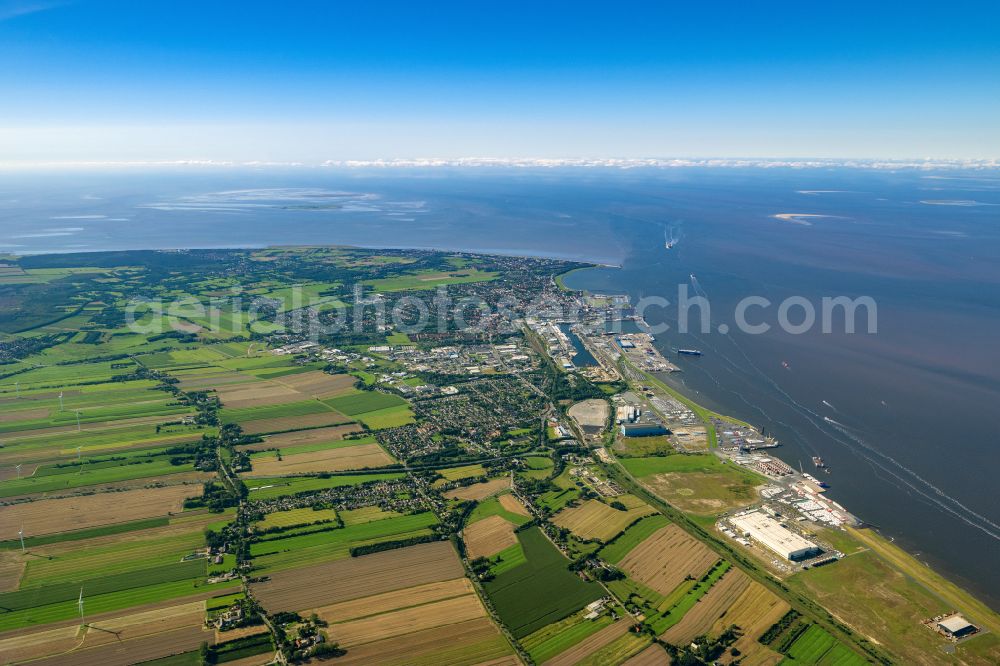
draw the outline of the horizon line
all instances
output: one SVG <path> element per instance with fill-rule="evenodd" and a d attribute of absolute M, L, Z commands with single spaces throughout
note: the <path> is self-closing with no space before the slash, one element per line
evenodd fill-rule
<path fill-rule="evenodd" d="M 464 157 L 460 158 L 395 158 L 356 160 L 326 160 L 319 162 L 294 161 L 185 159 L 177 160 L 92 160 L 0 161 L 0 170 L 33 169 L 197 167 L 235 167 L 336 168 L 356 169 L 365 168 L 438 168 L 442 167 L 477 168 L 605 168 L 622 169 L 719 168 L 783 168 L 800 169 L 823 168 L 843 168 L 889 170 L 918 170 L 951 169 L 985 170 L 1000 169 L 1000 158 L 836 158 L 814 157 L 730 157 L 610 158 L 527 158 Z"/>

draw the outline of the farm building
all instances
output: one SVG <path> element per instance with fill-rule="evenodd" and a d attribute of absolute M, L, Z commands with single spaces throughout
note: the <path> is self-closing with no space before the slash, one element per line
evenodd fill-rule
<path fill-rule="evenodd" d="M 742 533 L 750 537 L 786 559 L 793 562 L 821 552 L 817 546 L 803 537 L 787 529 L 775 520 L 761 512 L 753 511 L 731 519 L 732 524 Z"/>
<path fill-rule="evenodd" d="M 978 627 L 970 623 L 962 615 L 956 614 L 938 622 L 937 627 L 942 633 L 951 638 L 959 638 L 973 634 L 979 631 Z"/>

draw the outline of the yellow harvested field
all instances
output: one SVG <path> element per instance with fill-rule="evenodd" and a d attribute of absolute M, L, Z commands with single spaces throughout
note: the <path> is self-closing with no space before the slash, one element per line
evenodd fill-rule
<path fill-rule="evenodd" d="M 629 552 L 619 564 L 620 568 L 639 581 L 661 594 L 667 595 L 689 576 L 697 579 L 704 575 L 719 558 L 717 554 L 702 543 L 696 540 L 675 524 L 671 523 L 657 531 Z"/>
<path fill-rule="evenodd" d="M 184 498 L 202 495 L 201 485 L 177 485 L 160 488 L 144 489 L 19 503 L 4 508 L 5 519 L 13 525 L 30 525 L 30 534 L 35 535 L 44 535 L 160 516 L 182 511 Z"/>
<path fill-rule="evenodd" d="M 395 517 L 402 515 L 398 512 L 389 510 L 385 510 L 377 506 L 367 506 L 356 509 L 344 510 L 339 513 L 345 526 L 355 525 Z"/>
<path fill-rule="evenodd" d="M 200 626 L 188 626 L 128 640 L 117 641 L 96 647 L 76 649 L 68 653 L 45 658 L 31 662 L 33 666 L 125 666 L 198 649 L 202 642 L 210 642 L 214 638 L 212 632 Z M 111 634 L 112 641 L 115 635 Z"/>
<path fill-rule="evenodd" d="M 518 543 L 514 530 L 514 525 L 500 516 L 489 516 L 464 528 L 463 537 L 470 560 L 479 557 L 490 557 L 509 547 Z"/>
<path fill-rule="evenodd" d="M 350 392 L 357 381 L 352 375 L 330 375 L 321 371 L 312 371 L 303 373 L 290 375 L 271 380 L 257 380 L 239 383 L 222 382 L 215 385 L 216 393 L 224 406 L 231 409 L 286 404 L 312 398 L 324 399 Z"/>
<path fill-rule="evenodd" d="M 72 650 L 72 654 L 86 655 L 92 649 L 184 628 L 200 628 L 204 619 L 205 601 L 196 601 L 189 603 L 103 619 L 97 625 L 102 630 L 90 629 L 82 637 L 76 625 L 57 628 L 6 638 L 0 641 L 0 653 L 6 662 L 57 656 Z"/>
<path fill-rule="evenodd" d="M 284 610 L 297 611 L 434 582 L 450 580 L 464 576 L 464 569 L 451 543 L 447 541 L 440 541 L 310 566 L 274 572 L 268 581 L 252 585 L 254 593 L 268 612 Z"/>
<path fill-rule="evenodd" d="M 265 666 L 273 662 L 274 654 L 269 651 L 262 654 L 247 657 L 231 661 L 225 662 L 227 666 Z"/>
<path fill-rule="evenodd" d="M 71 571 L 74 566 L 85 566 L 88 558 L 92 553 L 95 558 L 104 556 L 109 546 L 119 547 L 123 545 L 141 542 L 146 546 L 155 547 L 169 538 L 184 534 L 191 535 L 191 548 L 195 548 L 203 542 L 202 531 L 205 526 L 218 522 L 230 514 L 213 514 L 206 511 L 172 518 L 169 524 L 165 526 L 82 539 L 60 542 L 32 547 L 31 551 L 33 555 L 43 557 L 32 557 L 32 569 L 42 566 L 49 572 L 60 571 Z M 60 556 L 67 553 L 74 553 L 74 558 Z"/>
<path fill-rule="evenodd" d="M 522 502 L 512 495 L 508 494 L 499 497 L 499 502 L 504 509 L 514 514 L 531 517 L 528 509 L 524 506 Z"/>
<path fill-rule="evenodd" d="M 506 476 L 488 480 L 486 483 L 474 483 L 468 486 L 457 488 L 443 494 L 447 499 L 471 500 L 481 500 L 509 488 L 510 486 L 510 478 Z"/>
<path fill-rule="evenodd" d="M 708 632 L 720 617 L 724 616 L 730 608 L 750 585 L 751 581 L 740 569 L 732 568 L 723 575 L 721 579 L 689 610 L 677 624 L 667 630 L 660 638 L 674 645 L 686 645 L 695 638 Z"/>
<path fill-rule="evenodd" d="M 591 499 L 575 507 L 563 509 L 552 519 L 553 523 L 569 530 L 581 538 L 587 540 L 596 539 L 602 541 L 609 541 L 642 516 L 649 515 L 655 512 L 652 508 L 645 504 L 623 511 L 611 507 L 597 500 Z"/>
<path fill-rule="evenodd" d="M 268 436 L 263 442 L 238 446 L 238 450 L 255 451 L 260 451 L 268 449 L 291 449 L 297 446 L 316 444 L 341 440 L 351 433 L 361 432 L 360 426 L 353 424 L 316 428 L 305 430 L 282 433 Z"/>
<path fill-rule="evenodd" d="M 315 510 L 309 507 L 283 511 L 279 511 L 267 514 L 260 523 L 261 527 L 265 528 L 310 524 L 320 521 L 331 520 L 336 520 L 337 516 L 337 512 L 332 509 L 327 509 Z"/>
<path fill-rule="evenodd" d="M 36 408 L 34 409 L 20 410 L 14 411 L 0 412 L 0 423 L 17 422 L 15 421 L 44 419 L 48 417 L 50 412 L 49 408 Z"/>
<path fill-rule="evenodd" d="M 8 551 L 0 551 L 0 592 L 14 591 L 18 588 L 20 579 L 25 567 L 27 557 L 18 550 L 10 550 Z"/>
<path fill-rule="evenodd" d="M 790 606 L 757 582 L 752 582 L 728 609 L 724 615 L 716 620 L 707 635 L 716 637 L 735 624 L 743 633 L 734 645 L 741 653 L 740 659 L 742 664 L 771 666 L 781 661 L 783 656 L 758 642 L 756 639 L 788 612 Z"/>
<path fill-rule="evenodd" d="M 622 619 L 604 628 L 589 636 L 579 643 L 544 663 L 544 666 L 572 666 L 613 641 L 628 632 L 632 622 Z"/>
<path fill-rule="evenodd" d="M 352 423 L 351 419 L 341 413 L 332 411 L 305 415 L 263 419 L 250 420 L 239 423 L 245 434 L 283 433 L 287 431 L 300 430 L 326 426 L 341 425 Z"/>
<path fill-rule="evenodd" d="M 235 628 L 223 632 L 215 629 L 215 642 L 218 643 L 235 640 L 241 638 L 266 633 L 269 631 L 266 625 L 260 624 Z M 269 661 L 271 654 L 265 656 L 264 662 Z"/>
<path fill-rule="evenodd" d="M 323 620 L 332 624 L 371 616 L 406 607 L 426 604 L 443 600 L 472 594 L 474 590 L 470 581 L 464 577 L 446 581 L 434 582 L 361 598 L 317 608 L 308 612 L 314 612 Z"/>
<path fill-rule="evenodd" d="M 284 404 L 301 401 L 305 396 L 291 388 L 263 380 L 246 384 L 235 384 L 216 388 L 216 393 L 223 406 L 232 409 L 255 407 Z"/>
<path fill-rule="evenodd" d="M 397 610 L 359 619 L 331 625 L 327 630 L 330 638 L 345 647 L 364 644 L 383 639 L 454 623 L 486 617 L 485 610 L 476 594 L 470 593 L 463 596 Z"/>
<path fill-rule="evenodd" d="M 502 635 L 487 617 L 467 621 L 405 634 L 351 648 L 346 655 L 336 658 L 337 666 L 353 666 L 375 664 L 386 666 L 514 666 L 522 664 L 512 653 Z"/>
<path fill-rule="evenodd" d="M 322 399 L 344 394 L 351 391 L 358 380 L 353 376 L 344 374 L 332 375 L 319 370 L 284 376 L 273 381 L 295 390 L 302 394 Z"/>
<path fill-rule="evenodd" d="M 252 458 L 253 470 L 246 476 L 255 477 L 266 477 L 287 475 L 296 473 L 341 471 L 368 468 L 384 467 L 395 462 L 378 444 L 371 443 L 283 456 L 279 461 L 277 454 L 270 456 L 263 455 Z"/>
<path fill-rule="evenodd" d="M 180 379 L 178 387 L 185 391 L 212 389 L 231 384 L 244 383 L 252 383 L 258 381 L 255 376 L 234 371 L 208 372 L 193 374 L 187 374 L 175 371 L 171 373 Z"/>
<path fill-rule="evenodd" d="M 671 662 L 670 657 L 660 645 L 653 644 L 635 656 L 624 662 L 623 666 L 669 666 Z"/>

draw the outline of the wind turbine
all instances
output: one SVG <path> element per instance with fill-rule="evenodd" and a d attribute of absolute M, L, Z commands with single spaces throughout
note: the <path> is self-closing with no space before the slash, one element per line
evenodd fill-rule
<path fill-rule="evenodd" d="M 18 463 L 15 467 L 17 475 L 17 476 L 18 481 L 21 477 L 21 471 L 22 465 Z"/>
<path fill-rule="evenodd" d="M 60 407 L 60 412 L 64 411 L 63 396 L 63 391 L 60 391 L 59 397 Z"/>
<path fill-rule="evenodd" d="M 78 608 L 80 619 L 81 626 L 85 626 L 84 617 L 83 587 L 81 585 L 78 601 Z"/>
<path fill-rule="evenodd" d="M 22 553 L 25 553 L 25 548 L 23 532 L 24 532 L 23 528 L 23 524 L 22 523 L 21 529 L 18 531 L 20 542 Z"/>
<path fill-rule="evenodd" d="M 77 430 L 79 433 L 81 429 L 80 422 L 80 412 L 79 410 L 75 410 L 76 416 L 77 426 Z"/>

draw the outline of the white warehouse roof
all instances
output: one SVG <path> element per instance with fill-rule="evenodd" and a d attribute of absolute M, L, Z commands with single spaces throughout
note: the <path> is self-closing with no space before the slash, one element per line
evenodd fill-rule
<path fill-rule="evenodd" d="M 957 634 L 969 628 L 973 627 L 962 615 L 954 615 L 938 623 L 940 627 L 953 634 Z"/>
<path fill-rule="evenodd" d="M 784 527 L 775 520 L 760 512 L 755 511 L 734 518 L 730 521 L 743 533 L 749 534 L 752 538 L 788 560 L 798 559 L 817 550 L 815 544 Z"/>

